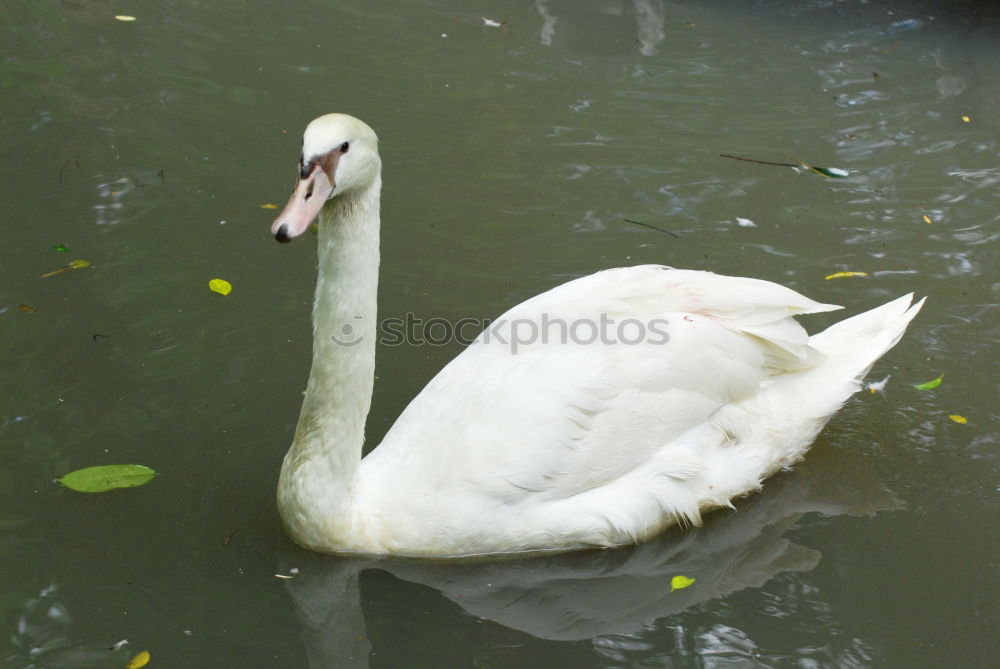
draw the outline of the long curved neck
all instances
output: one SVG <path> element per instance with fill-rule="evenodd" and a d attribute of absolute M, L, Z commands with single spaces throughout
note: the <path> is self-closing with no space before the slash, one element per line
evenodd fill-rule
<path fill-rule="evenodd" d="M 319 264 L 313 314 L 313 354 L 311 371 L 292 446 L 284 458 L 278 494 L 279 509 L 291 534 L 300 543 L 318 548 L 320 539 L 337 533 L 337 523 L 348 523 L 347 508 L 353 493 L 363 447 L 365 422 L 370 406 L 374 382 L 379 254 L 379 219 L 380 177 L 365 190 L 333 199 L 321 212 L 319 230 Z"/>

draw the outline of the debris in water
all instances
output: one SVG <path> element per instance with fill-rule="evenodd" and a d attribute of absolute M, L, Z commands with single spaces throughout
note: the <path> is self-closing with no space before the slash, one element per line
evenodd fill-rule
<path fill-rule="evenodd" d="M 936 388 L 942 383 L 943 377 L 943 373 L 936 378 L 930 381 L 923 383 L 912 386 L 916 389 L 921 390 L 931 390 Z"/>
<path fill-rule="evenodd" d="M 104 465 L 88 467 L 71 472 L 56 480 L 66 487 L 77 492 L 91 493 L 104 492 L 120 488 L 127 488 L 141 486 L 152 480 L 157 474 L 155 470 L 141 465 L 125 464 L 121 465 Z"/>
<path fill-rule="evenodd" d="M 843 178 L 849 176 L 849 172 L 843 169 L 834 167 L 822 167 L 811 165 L 790 156 L 797 163 L 788 163 L 760 160 L 742 157 L 723 153 L 718 155 L 722 157 L 756 164 L 785 167 L 802 168 L 828 178 Z"/>
<path fill-rule="evenodd" d="M 668 230 L 646 223 L 626 218 L 623 219 L 623 221 L 632 224 L 637 225 L 651 229 L 667 234 L 675 238 L 680 238 L 677 234 Z"/>
<path fill-rule="evenodd" d="M 142 651 L 132 658 L 126 666 L 126 669 L 139 669 L 147 665 L 150 661 L 151 657 L 149 651 Z"/>
<path fill-rule="evenodd" d="M 830 274 L 824 277 L 826 281 L 827 280 L 852 277 L 865 277 L 869 276 L 866 272 L 856 271 L 842 271 Z"/>
<path fill-rule="evenodd" d="M 208 285 L 211 290 L 225 296 L 229 294 L 232 290 L 232 285 L 226 280 L 218 278 L 211 279 Z"/>
<path fill-rule="evenodd" d="M 91 264 L 88 260 L 78 259 L 72 261 L 65 267 L 41 275 L 41 278 L 45 278 L 70 270 L 86 268 Z"/>
<path fill-rule="evenodd" d="M 866 383 L 865 387 L 871 394 L 884 393 L 884 390 L 888 382 L 892 375 L 888 375 L 880 381 L 875 381 Z"/>

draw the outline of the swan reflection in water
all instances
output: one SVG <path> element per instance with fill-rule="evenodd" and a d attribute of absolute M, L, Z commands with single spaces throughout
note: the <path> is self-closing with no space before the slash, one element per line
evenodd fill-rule
<path fill-rule="evenodd" d="M 781 573 L 810 571 L 820 562 L 820 551 L 794 543 L 785 535 L 807 513 L 862 515 L 900 507 L 901 503 L 866 471 L 845 466 L 856 458 L 819 441 L 808 459 L 791 474 L 774 477 L 763 492 L 738 501 L 736 511 L 712 513 L 702 528 L 673 530 L 640 546 L 495 561 L 440 562 L 396 559 L 357 559 L 317 555 L 289 545 L 282 559 L 282 574 L 294 569 L 295 577 L 285 582 L 302 628 L 310 669 L 368 667 L 372 649 L 361 602 L 360 572 L 380 569 L 396 578 L 432 588 L 474 618 L 491 621 L 539 639 L 566 641 L 592 640 L 598 644 L 605 635 L 643 633 L 650 624 L 707 601 L 721 599 L 747 588 L 757 588 Z M 680 574 L 694 579 L 692 586 L 671 591 L 671 579 Z M 448 625 L 443 622 L 423 621 L 423 626 Z"/>

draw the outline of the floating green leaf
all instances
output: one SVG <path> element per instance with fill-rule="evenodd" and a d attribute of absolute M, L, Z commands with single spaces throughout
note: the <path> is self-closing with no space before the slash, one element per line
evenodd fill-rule
<path fill-rule="evenodd" d="M 671 578 L 671 592 L 688 587 L 694 583 L 696 579 L 681 575 L 677 575 Z"/>
<path fill-rule="evenodd" d="M 209 281 L 209 289 L 223 295 L 228 295 L 232 290 L 232 285 L 226 280 L 219 278 L 214 278 Z"/>
<path fill-rule="evenodd" d="M 916 389 L 921 390 L 929 390 L 937 388 L 942 382 L 943 378 L 943 373 L 936 378 L 930 381 L 920 384 L 912 386 Z"/>
<path fill-rule="evenodd" d="M 96 466 L 80 469 L 67 474 L 58 480 L 63 485 L 75 491 L 88 493 L 103 492 L 119 488 L 137 487 L 149 482 L 157 475 L 153 469 L 141 465 L 127 464 L 120 465 L 106 465 Z"/>
<path fill-rule="evenodd" d="M 68 246 L 67 246 L 63 244 L 57 244 L 52 246 L 53 249 L 59 252 L 68 252 L 69 250 Z"/>

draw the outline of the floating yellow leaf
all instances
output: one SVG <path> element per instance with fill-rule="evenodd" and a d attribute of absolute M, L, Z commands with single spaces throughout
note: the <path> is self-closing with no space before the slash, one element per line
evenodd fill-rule
<path fill-rule="evenodd" d="M 681 575 L 677 575 L 671 578 L 671 592 L 688 587 L 694 583 L 696 579 Z"/>
<path fill-rule="evenodd" d="M 943 373 L 936 378 L 930 381 L 920 384 L 914 386 L 915 389 L 922 390 L 930 390 L 938 387 L 941 383 L 943 379 Z"/>
<path fill-rule="evenodd" d="M 956 414 L 952 414 L 948 416 L 953 422 L 960 424 L 967 424 L 968 420 L 967 418 L 961 415 Z"/>
<path fill-rule="evenodd" d="M 140 652 L 131 659 L 126 666 L 126 669 L 139 669 L 145 666 L 150 662 L 151 656 L 149 652 L 144 650 Z"/>
<path fill-rule="evenodd" d="M 30 305 L 21 303 L 23 304 L 19 304 L 19 310 L 25 313 L 31 314 L 35 314 L 38 310 L 36 308 Z"/>
<path fill-rule="evenodd" d="M 930 216 L 926 214 L 923 215 L 923 220 L 928 224 L 932 224 L 933 222 Z"/>
<path fill-rule="evenodd" d="M 116 15 L 114 18 L 119 21 L 125 22 L 129 22 L 136 21 L 136 17 L 128 15 Z M 137 665 L 140 666 L 142 665 Z"/>
<path fill-rule="evenodd" d="M 266 209 L 276 209 L 279 207 L 278 206 L 272 203 L 267 203 L 260 205 L 261 208 Z"/>
<path fill-rule="evenodd" d="M 854 277 L 866 277 L 869 275 L 865 272 L 857 271 L 843 271 L 841 272 L 836 272 L 826 276 L 825 279 L 828 280 L 841 278 Z"/>
<path fill-rule="evenodd" d="M 226 280 L 218 278 L 215 278 L 209 281 L 209 289 L 223 295 L 228 295 L 232 290 L 232 285 Z"/>
<path fill-rule="evenodd" d="M 963 122 L 967 123 L 971 122 L 971 118 L 967 115 L 963 115 L 962 118 Z"/>
<path fill-rule="evenodd" d="M 41 275 L 41 278 L 46 278 L 60 273 L 65 271 L 84 268 L 90 266 L 91 262 L 81 259 L 71 261 L 66 267 L 64 267 Z"/>

